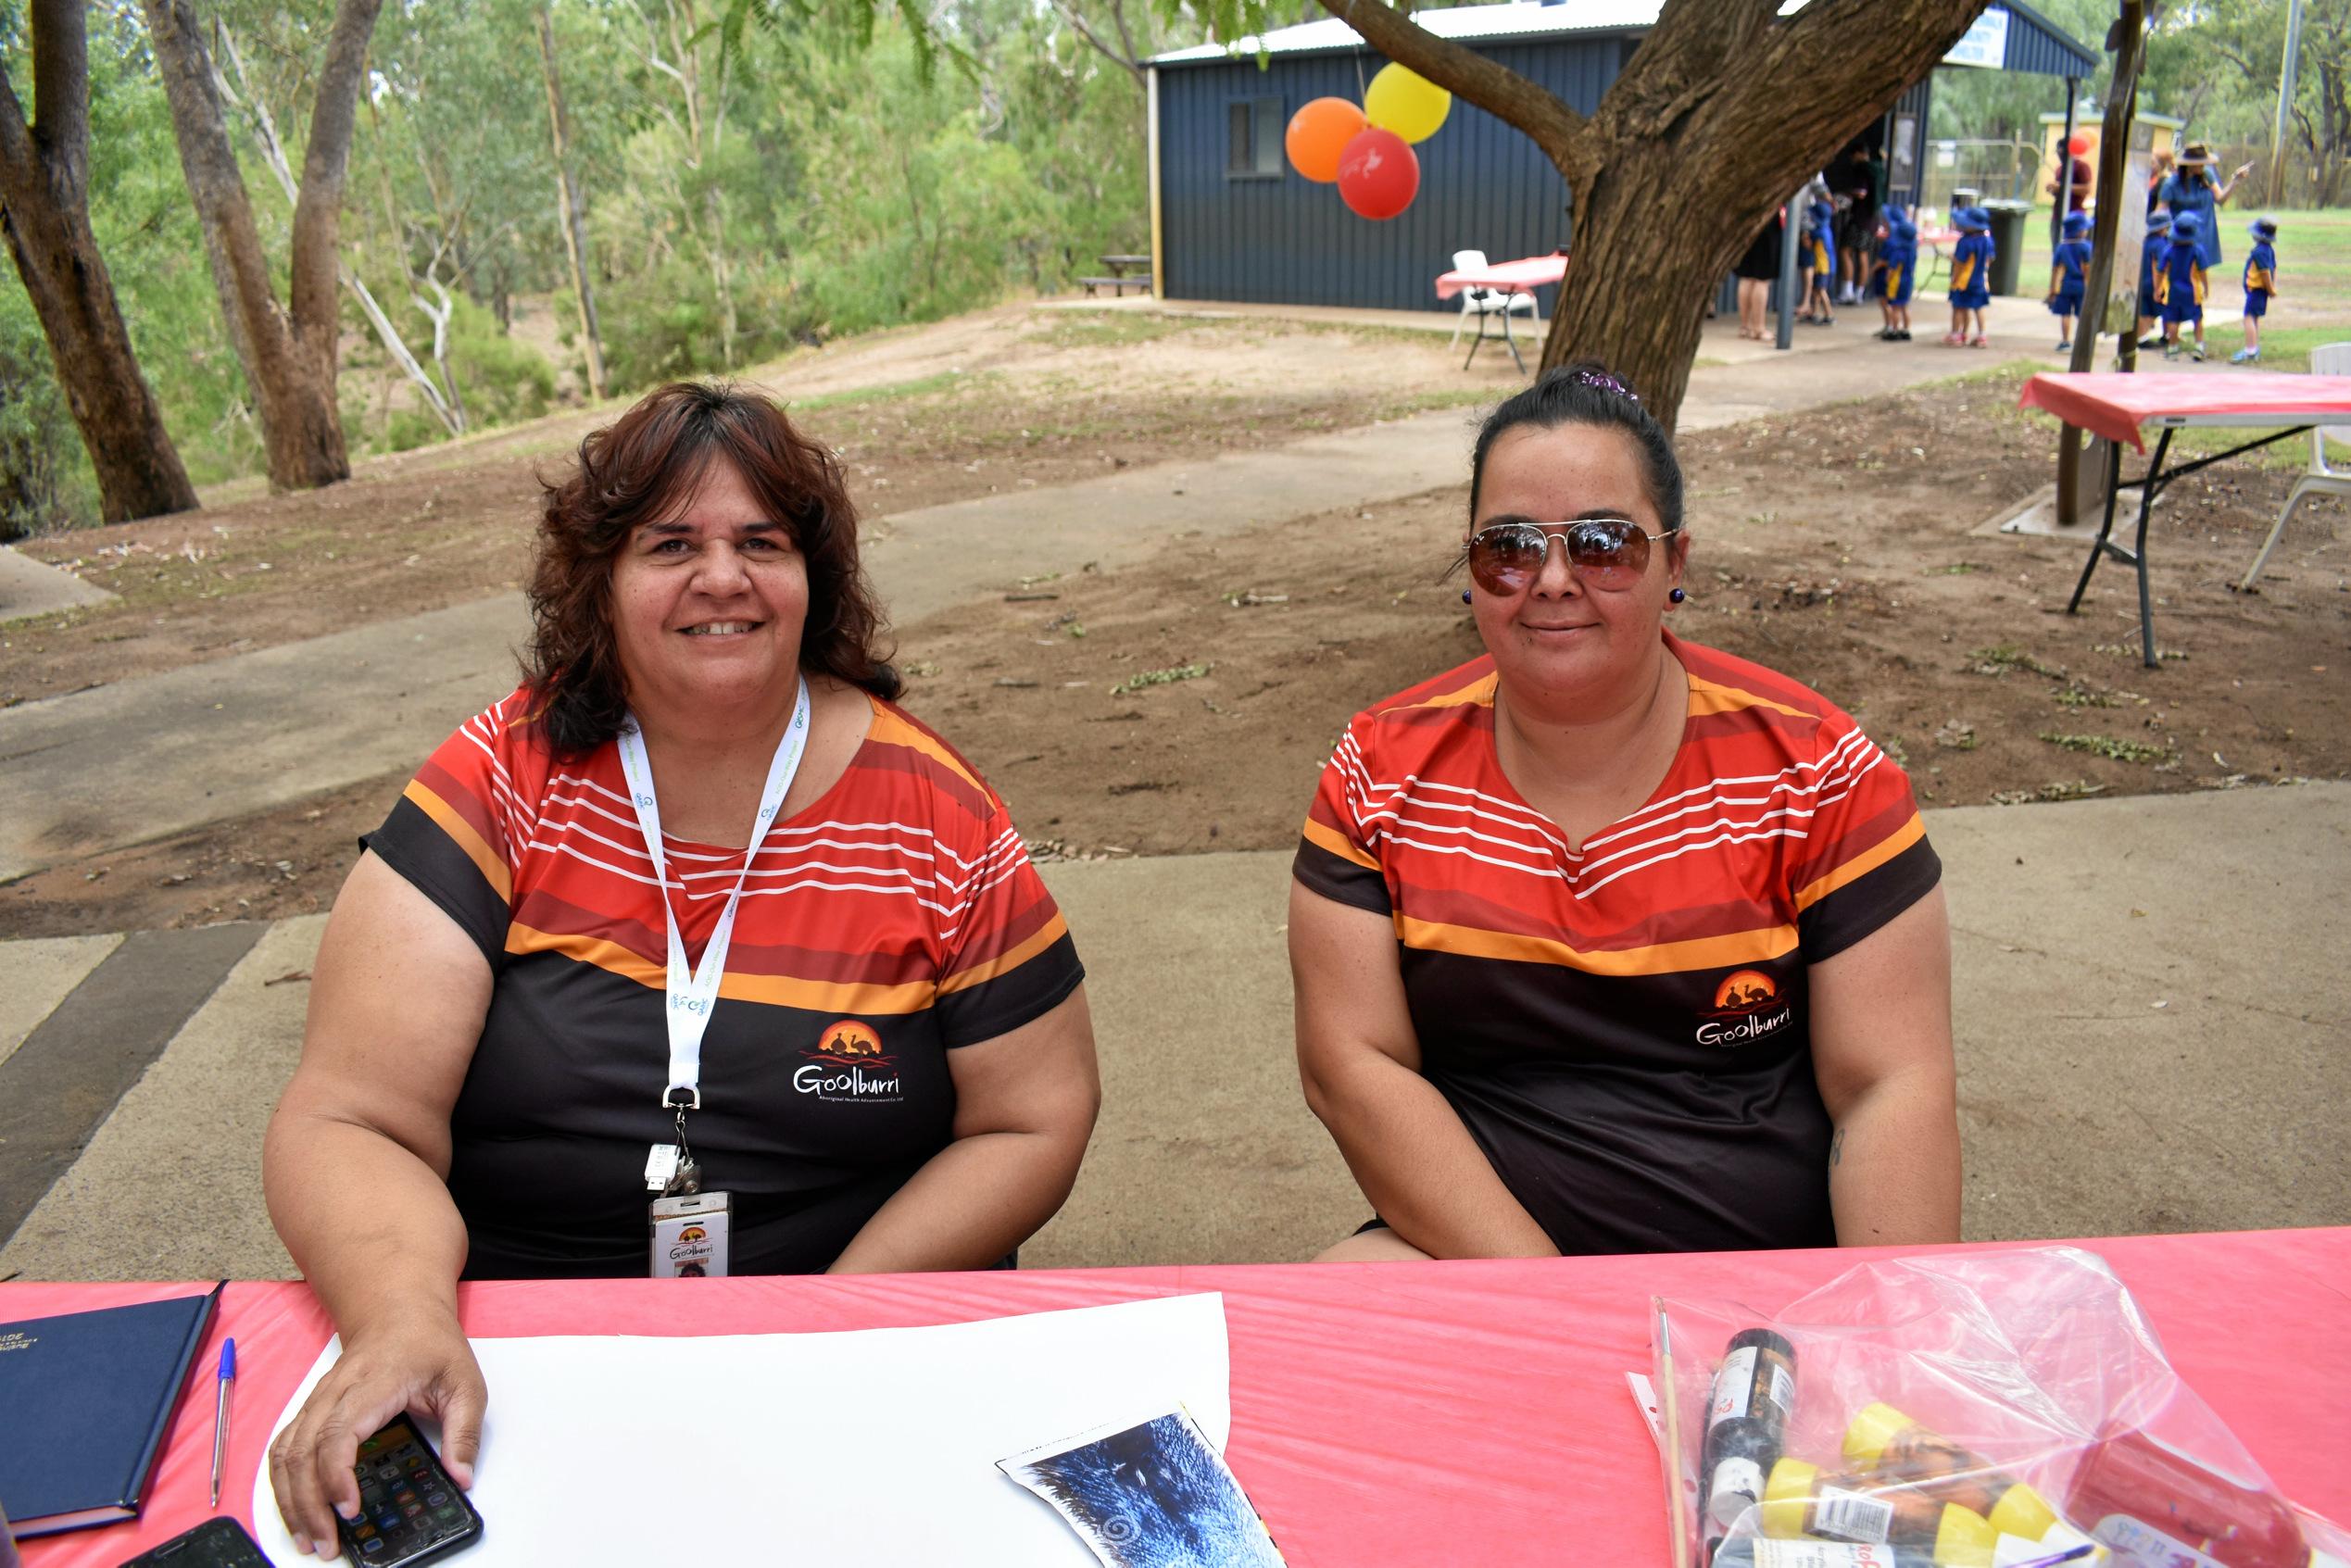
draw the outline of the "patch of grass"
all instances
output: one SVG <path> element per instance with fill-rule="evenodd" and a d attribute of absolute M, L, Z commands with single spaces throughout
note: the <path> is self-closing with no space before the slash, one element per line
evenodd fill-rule
<path fill-rule="evenodd" d="M 1139 672 L 1110 687 L 1109 691 L 1112 696 L 1125 695 L 1150 687 L 1178 683 L 1204 677 L 1213 670 L 1213 663 L 1196 663 Z"/>
<path fill-rule="evenodd" d="M 1974 673 L 2000 679 L 2014 670 L 2022 670 L 2051 679 L 2062 680 L 2066 678 L 2065 671 L 2043 663 L 2028 652 L 2012 645 L 2001 645 L 1972 650 L 1968 655 Z"/>
<path fill-rule="evenodd" d="M 2070 751 L 2136 764 L 2146 764 L 2172 759 L 2176 754 L 2170 746 L 2105 735 L 2043 733 L 2039 739 Z"/>
<path fill-rule="evenodd" d="M 1232 322 L 1203 317 L 1175 315 L 1155 311 L 1131 309 L 1112 311 L 1056 311 L 1051 321 L 1027 332 L 1028 338 L 1063 348 L 1112 346 L 1151 342 Z"/>
<path fill-rule="evenodd" d="M 2123 706 L 2122 701 L 2112 694 L 2093 692 L 2076 686 L 2068 686 L 2053 693 L 2053 699 L 2062 708 L 2072 709 L 2089 708 L 2110 709 Z"/>
<path fill-rule="evenodd" d="M 2035 790 L 2014 789 L 1994 792 L 1990 797 L 1990 804 L 2008 806 L 2040 802 L 2058 802 L 2088 798 L 2104 793 L 2106 786 L 2086 781 L 2052 782 Z"/>
<path fill-rule="evenodd" d="M 792 398 L 788 408 L 795 413 L 826 408 L 905 400 L 962 392 L 992 379 L 987 374 L 972 376 L 954 370 L 911 381 Z"/>
<path fill-rule="evenodd" d="M 1943 575 L 1966 575 L 1988 571 L 1992 568 L 1977 563 L 1963 561 L 1942 566 L 1922 569 L 1920 574 L 1928 576 Z"/>

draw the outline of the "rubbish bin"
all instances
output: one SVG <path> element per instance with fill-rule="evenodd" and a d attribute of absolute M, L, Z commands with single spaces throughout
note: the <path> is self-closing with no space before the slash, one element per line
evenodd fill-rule
<path fill-rule="evenodd" d="M 2033 209 L 2030 203 L 2013 200 L 1995 200 L 1980 203 L 1991 219 L 1994 255 L 1989 289 L 1993 295 L 2012 295 L 2018 294 L 2027 222 Z"/>

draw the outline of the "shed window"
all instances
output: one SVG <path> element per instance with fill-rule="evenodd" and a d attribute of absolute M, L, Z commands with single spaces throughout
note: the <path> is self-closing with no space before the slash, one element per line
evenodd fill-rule
<path fill-rule="evenodd" d="M 1284 126 L 1281 99 L 1276 95 L 1228 100 L 1228 141 L 1226 170 L 1228 180 L 1282 178 Z"/>

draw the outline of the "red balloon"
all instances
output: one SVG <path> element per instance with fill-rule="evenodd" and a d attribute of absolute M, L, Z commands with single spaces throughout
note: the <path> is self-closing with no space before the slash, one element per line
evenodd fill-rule
<path fill-rule="evenodd" d="M 1384 220 L 1399 216 L 1415 197 L 1420 177 L 1417 158 L 1412 147 L 1394 132 L 1372 126 L 1351 138 L 1340 155 L 1337 181 L 1339 194 L 1349 208 L 1366 220 Z"/>
<path fill-rule="evenodd" d="M 2074 135 L 2067 144 L 2068 152 L 2077 157 L 2086 156 L 2092 145 L 2090 139 L 2083 135 Z"/>

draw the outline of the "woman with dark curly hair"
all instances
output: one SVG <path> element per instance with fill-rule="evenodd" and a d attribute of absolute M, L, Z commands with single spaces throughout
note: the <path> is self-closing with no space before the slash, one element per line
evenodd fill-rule
<path fill-rule="evenodd" d="M 584 442 L 575 471 L 547 489 L 530 593 L 536 624 L 522 686 L 453 734 L 421 769 L 343 887 L 318 957 L 304 1053 L 267 1136 L 264 1182 L 275 1224 L 343 1335 L 343 1356 L 271 1449 L 272 1482 L 290 1533 L 326 1558 L 338 1549 L 331 1508 L 356 1508 L 355 1444 L 402 1410 L 442 1419 L 451 1469 L 470 1485 L 485 1392 L 457 1318 L 455 1286 L 462 1278 L 980 1269 L 999 1263 L 1057 1210 L 1072 1185 L 1100 1099 L 1081 969 L 1065 926 L 998 798 L 955 750 L 899 709 L 837 463 L 764 398 L 719 385 L 671 384 Z M 692 1198 L 699 1236 L 653 1229 L 648 1203 Z"/>

